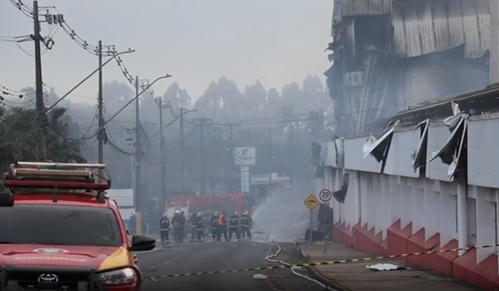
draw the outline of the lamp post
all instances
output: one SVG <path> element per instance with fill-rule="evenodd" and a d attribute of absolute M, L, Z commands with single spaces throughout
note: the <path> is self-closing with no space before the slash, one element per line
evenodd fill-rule
<path fill-rule="evenodd" d="M 135 50 L 129 49 L 129 50 L 116 53 L 110 58 L 81 81 L 70 90 L 63 96 L 56 101 L 52 106 L 48 108 L 45 112 L 46 113 L 52 109 L 59 103 L 68 96 L 81 85 L 85 82 L 102 68 L 107 65 L 110 61 L 121 55 L 135 52 Z"/>

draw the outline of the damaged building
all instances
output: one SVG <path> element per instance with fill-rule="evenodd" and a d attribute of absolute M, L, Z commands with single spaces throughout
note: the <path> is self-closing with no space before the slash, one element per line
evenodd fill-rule
<path fill-rule="evenodd" d="M 398 112 L 423 104 L 447 99 L 451 97 L 483 88 L 489 84 L 489 50 L 491 42 L 489 0 L 336 0 L 334 4 L 332 31 L 333 42 L 329 44 L 331 67 L 325 73 L 331 97 L 334 102 L 337 136 L 354 136 L 383 130 L 388 120 Z"/>
<path fill-rule="evenodd" d="M 460 249 L 444 254 L 406 257 L 407 262 L 488 290 L 497 290 L 499 286 L 499 168 L 499 154 L 499 33 L 499 1 L 475 0 L 345 0 L 335 2 L 333 21 L 334 42 L 329 45 L 333 65 L 326 73 L 336 115 L 336 139 L 313 146 L 314 184 L 316 193 L 322 189 L 330 189 L 334 194 L 329 206 L 335 210 L 330 239 L 373 255 L 403 254 L 436 250 Z"/>

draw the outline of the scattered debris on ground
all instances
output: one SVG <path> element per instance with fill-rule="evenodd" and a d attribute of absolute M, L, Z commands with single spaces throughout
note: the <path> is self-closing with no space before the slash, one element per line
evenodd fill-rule
<path fill-rule="evenodd" d="M 253 274 L 253 279 L 267 279 L 267 276 L 262 274 L 255 274 L 254 276 Z"/>
<path fill-rule="evenodd" d="M 403 270 L 407 270 L 408 268 L 404 266 L 386 263 L 378 263 L 380 264 L 369 265 L 365 267 L 367 268 L 374 271 L 386 271 Z"/>

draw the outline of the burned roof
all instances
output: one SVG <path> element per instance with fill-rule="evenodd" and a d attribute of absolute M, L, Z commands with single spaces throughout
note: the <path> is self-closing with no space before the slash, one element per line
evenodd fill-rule
<path fill-rule="evenodd" d="M 479 115 L 489 113 L 499 112 L 499 83 L 495 83 L 483 89 L 457 96 L 453 98 L 441 101 L 427 101 L 419 107 L 414 108 L 399 112 L 398 114 L 391 118 L 391 121 L 400 120 L 403 126 L 413 126 L 426 119 L 433 121 L 438 121 L 452 115 L 451 102 L 456 102 L 463 112 L 469 113 L 471 115 Z"/>
<path fill-rule="evenodd" d="M 345 17 L 346 16 L 356 16 L 379 15 L 385 15 L 391 13 L 391 0 L 343 0 L 340 14 Z M 339 5 L 337 3 L 335 0 L 335 5 Z"/>

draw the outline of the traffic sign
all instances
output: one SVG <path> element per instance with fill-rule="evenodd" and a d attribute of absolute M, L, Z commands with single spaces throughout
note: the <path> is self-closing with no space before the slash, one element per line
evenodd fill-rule
<path fill-rule="evenodd" d="M 312 211 L 319 205 L 319 202 L 316 197 L 312 194 L 311 194 L 304 200 L 304 204 Z"/>
<path fill-rule="evenodd" d="M 327 202 L 331 200 L 332 196 L 332 195 L 331 191 L 327 189 L 324 189 L 319 192 L 319 199 L 323 202 Z"/>

